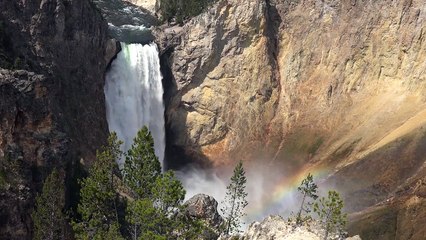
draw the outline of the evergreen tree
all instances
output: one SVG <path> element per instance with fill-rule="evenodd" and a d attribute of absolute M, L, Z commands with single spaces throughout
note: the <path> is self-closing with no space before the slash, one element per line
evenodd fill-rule
<path fill-rule="evenodd" d="M 153 192 L 153 197 L 154 203 L 156 207 L 162 214 L 169 215 L 176 211 L 178 207 L 182 205 L 186 192 L 182 184 L 175 176 L 173 171 L 167 171 L 166 173 L 162 174 L 162 176 L 157 179 L 154 186 L 152 190 Z"/>
<path fill-rule="evenodd" d="M 206 239 L 215 239 L 219 236 L 211 229 L 207 226 L 206 226 L 204 222 L 198 219 L 192 218 L 184 214 L 179 214 L 175 216 L 174 223 L 175 223 L 173 227 L 175 232 L 174 237 L 177 239 L 193 240 Z M 183 211 L 184 206 L 181 206 L 179 211 Z"/>
<path fill-rule="evenodd" d="M 116 133 L 112 133 L 108 139 L 107 146 L 103 147 L 102 150 L 97 152 L 97 159 L 89 171 L 89 176 L 81 181 L 81 188 L 80 195 L 81 199 L 77 209 L 81 217 L 81 221 L 73 224 L 73 228 L 76 234 L 76 239 L 122 239 L 119 228 L 117 208 L 116 177 L 114 173 L 118 168 L 116 161 L 120 158 L 122 154 L 120 150 L 121 141 L 118 141 Z"/>
<path fill-rule="evenodd" d="M 195 16 L 199 14 L 208 7 L 208 5 L 216 1 L 217 0 L 159 0 L 159 12 L 161 15 L 163 21 L 170 21 L 175 17 L 176 22 L 181 24 L 182 23 L 189 18 Z"/>
<path fill-rule="evenodd" d="M 130 233 L 133 239 L 172 239 L 173 232 L 181 227 L 181 219 L 178 219 L 175 214 L 180 208 L 185 195 L 185 191 L 179 181 L 174 177 L 173 172 L 168 172 L 158 178 L 153 188 L 153 197 L 136 199 L 130 202 L 129 202 L 127 210 L 127 219 L 131 226 Z"/>
<path fill-rule="evenodd" d="M 152 197 L 152 189 L 155 182 L 161 173 L 161 165 L 158 158 L 155 154 L 153 137 L 145 125 L 137 134 L 131 147 L 127 153 L 123 171 L 123 179 L 125 184 L 132 192 L 135 198 L 146 198 Z"/>
<path fill-rule="evenodd" d="M 65 201 L 64 182 L 58 171 L 55 168 L 50 175 L 45 180 L 41 194 L 36 197 L 35 209 L 32 214 L 32 218 L 34 225 L 34 240 L 60 240 L 65 238 L 65 228 L 66 220 L 63 212 Z"/>
<path fill-rule="evenodd" d="M 157 214 L 157 210 L 155 209 L 153 204 L 151 200 L 147 198 L 137 199 L 129 202 L 126 211 L 126 218 L 130 225 L 129 232 L 132 240 L 146 239 L 147 235 L 153 236 L 155 235 L 157 236 L 149 239 L 155 239 L 161 233 L 155 231 L 162 223 Z"/>
<path fill-rule="evenodd" d="M 241 225 L 241 217 L 245 216 L 244 209 L 248 204 L 247 199 L 246 201 L 247 194 L 245 190 L 246 181 L 245 172 L 243 166 L 242 161 L 240 161 L 235 168 L 231 180 L 230 184 L 227 186 L 227 190 L 224 203 L 223 204 L 222 212 L 225 216 L 225 222 L 224 233 L 227 234 L 234 232 L 237 232 Z"/>
<path fill-rule="evenodd" d="M 124 182 L 133 194 L 133 200 L 128 203 L 127 211 L 127 220 L 130 225 L 129 231 L 133 239 L 170 239 L 172 231 L 178 227 L 178 224 L 172 216 L 181 205 L 185 195 L 185 191 L 180 181 L 176 179 L 173 172 L 170 171 L 163 174 L 161 172 L 161 166 L 159 161 L 155 154 L 154 147 L 154 142 L 150 132 L 148 131 L 147 127 L 143 127 L 138 133 L 130 150 L 128 151 L 123 171 Z"/>
<path fill-rule="evenodd" d="M 314 204 L 314 212 L 316 212 L 323 226 L 325 232 L 324 236 L 324 240 L 328 239 L 329 234 L 335 233 L 340 235 L 344 230 L 346 223 L 347 214 L 342 212 L 343 206 L 343 201 L 340 197 L 339 193 L 335 191 L 328 191 L 328 198 L 322 197 L 319 201 Z"/>
<path fill-rule="evenodd" d="M 316 195 L 318 186 L 314 183 L 313 178 L 313 176 L 309 173 L 307 177 L 303 179 L 301 184 L 298 188 L 298 191 L 303 195 L 300 208 L 297 214 L 296 219 L 296 224 L 299 225 L 303 223 L 306 218 L 301 215 L 304 213 L 308 213 L 311 211 L 310 207 L 312 203 L 308 201 L 307 202 L 308 198 L 313 198 L 311 199 L 315 200 L 319 197 Z"/>

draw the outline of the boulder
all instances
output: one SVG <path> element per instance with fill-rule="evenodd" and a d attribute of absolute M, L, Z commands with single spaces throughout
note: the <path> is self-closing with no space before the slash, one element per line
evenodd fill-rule
<path fill-rule="evenodd" d="M 223 219 L 219 214 L 217 209 L 218 203 L 214 198 L 208 195 L 204 194 L 197 194 L 185 202 L 185 207 L 184 214 L 189 217 L 193 219 L 197 219 L 201 220 L 206 223 L 208 227 L 218 230 L 223 221 Z"/>

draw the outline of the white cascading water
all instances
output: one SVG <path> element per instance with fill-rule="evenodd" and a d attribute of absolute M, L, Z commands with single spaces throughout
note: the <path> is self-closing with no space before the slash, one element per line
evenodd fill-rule
<path fill-rule="evenodd" d="M 154 139 L 155 152 L 163 166 L 165 146 L 164 111 L 162 78 L 160 70 L 160 64 L 157 46 L 153 43 L 147 45 L 135 44 L 121 44 L 122 50 L 118 55 L 116 59 L 112 62 L 111 67 L 106 76 L 106 81 L 104 89 L 106 100 L 107 122 L 108 120 L 109 130 L 117 133 L 118 138 L 124 142 L 122 150 L 126 151 L 130 148 L 137 131 L 147 125 Z M 123 160 L 120 160 L 119 164 L 123 165 Z"/>

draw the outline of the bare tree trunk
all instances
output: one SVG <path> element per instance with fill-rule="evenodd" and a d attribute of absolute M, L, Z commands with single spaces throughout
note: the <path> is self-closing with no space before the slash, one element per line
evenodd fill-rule
<path fill-rule="evenodd" d="M 232 205 L 230 214 L 228 220 L 226 234 L 228 235 L 230 230 L 231 222 L 234 217 L 233 214 L 234 216 L 234 210 L 235 206 L 236 196 L 237 188 L 235 188 L 234 191 L 234 193 L 232 197 L 233 202 Z"/>
<path fill-rule="evenodd" d="M 301 224 L 301 216 L 305 200 L 306 196 L 306 194 L 304 194 L 303 197 L 301 205 L 296 219 L 296 223 L 297 225 Z"/>

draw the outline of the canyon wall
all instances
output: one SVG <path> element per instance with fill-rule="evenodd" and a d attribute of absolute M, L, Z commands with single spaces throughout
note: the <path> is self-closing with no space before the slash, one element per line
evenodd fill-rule
<path fill-rule="evenodd" d="M 108 130 L 105 118 L 105 103 L 103 91 L 104 75 L 107 65 L 115 53 L 115 42 L 108 40 L 106 23 L 99 12 L 89 0 L 64 1 L 60 0 L 41 0 L 27 1 L 5 0 L 0 2 L 0 145 L 0 239 L 31 239 L 32 225 L 30 216 L 34 203 L 36 191 L 40 189 L 42 181 L 53 167 L 61 169 L 67 183 L 67 205 L 73 201 L 72 179 L 79 161 L 87 163 L 94 159 L 95 151 L 106 139 Z"/>
<path fill-rule="evenodd" d="M 214 165 L 226 164 L 233 160 L 261 161 L 267 164 L 284 164 L 291 171 L 308 165 L 313 169 L 324 169 L 328 173 L 327 184 L 335 185 L 345 196 L 349 212 L 367 211 L 360 215 L 354 214 L 353 223 L 362 234 L 388 238 L 406 239 L 404 233 L 416 239 L 425 234 L 420 225 L 426 213 L 421 206 L 425 205 L 426 181 L 425 159 L 426 153 L 426 100 L 424 27 L 426 22 L 426 3 L 419 1 L 302 0 L 298 1 L 263 0 L 245 1 L 219 1 L 201 15 L 181 26 L 157 30 L 157 41 L 161 48 L 166 89 L 166 115 L 168 135 L 168 158 L 172 167 L 175 155 L 189 157 L 198 162 L 207 162 Z M 373 219 L 393 221 L 372 227 L 368 222 Z M 418 211 L 416 215 L 410 215 L 409 211 Z M 408 228 L 410 221 L 418 223 Z"/>

